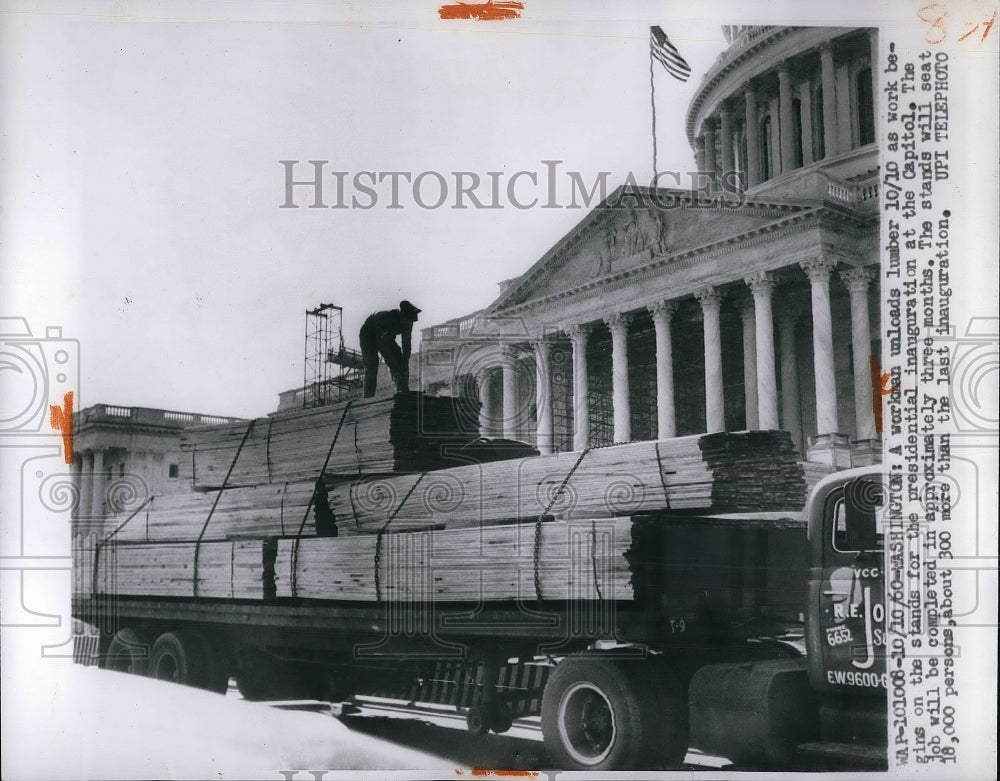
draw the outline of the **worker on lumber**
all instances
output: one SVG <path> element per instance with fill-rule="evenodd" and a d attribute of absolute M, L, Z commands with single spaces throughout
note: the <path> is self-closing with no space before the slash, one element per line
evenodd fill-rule
<path fill-rule="evenodd" d="M 389 368 L 397 392 L 409 391 L 409 379 L 408 372 L 411 349 L 411 336 L 413 323 L 417 321 L 420 310 L 407 300 L 402 300 L 398 309 L 375 312 L 366 319 L 360 331 L 360 344 L 365 371 L 364 390 L 364 398 L 375 396 L 379 358 L 380 354 Z M 396 335 L 401 336 L 402 347 L 395 342 Z"/>

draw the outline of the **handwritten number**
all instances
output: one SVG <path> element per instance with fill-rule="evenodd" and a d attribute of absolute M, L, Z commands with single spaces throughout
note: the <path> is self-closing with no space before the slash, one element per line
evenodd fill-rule
<path fill-rule="evenodd" d="M 984 42 L 989 34 L 993 26 L 996 21 L 998 12 L 995 10 L 991 18 L 986 22 L 985 27 L 981 41 Z"/>
<path fill-rule="evenodd" d="M 941 5 L 936 3 L 932 3 L 920 8 L 918 12 L 918 18 L 930 25 L 925 38 L 928 43 L 935 44 L 943 42 L 947 36 L 947 29 L 945 23 L 945 19 L 948 14 L 947 9 L 943 9 Z M 932 31 L 937 31 L 937 37 L 932 37 Z"/>
<path fill-rule="evenodd" d="M 938 44 L 944 42 L 948 35 L 946 20 L 950 11 L 940 3 L 930 3 L 920 8 L 917 14 L 918 18 L 929 25 L 925 38 L 929 44 Z M 965 21 L 965 31 L 956 41 L 961 42 L 971 37 L 982 27 L 983 29 L 980 42 L 984 42 L 989 35 L 997 19 L 997 10 L 988 20 L 975 22 Z"/>

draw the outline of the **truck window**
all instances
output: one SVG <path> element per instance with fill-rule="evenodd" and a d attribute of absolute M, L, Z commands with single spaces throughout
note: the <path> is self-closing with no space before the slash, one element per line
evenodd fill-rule
<path fill-rule="evenodd" d="M 884 531 L 884 490 L 880 479 L 876 477 L 863 477 L 846 484 L 843 490 L 833 494 L 831 498 L 834 502 L 832 529 L 833 535 L 832 544 L 835 551 L 845 553 L 879 552 L 883 549 Z"/>

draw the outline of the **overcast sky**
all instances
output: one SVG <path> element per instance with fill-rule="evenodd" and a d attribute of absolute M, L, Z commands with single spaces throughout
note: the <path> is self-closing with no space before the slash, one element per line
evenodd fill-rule
<path fill-rule="evenodd" d="M 420 327 L 478 310 L 497 297 L 499 281 L 522 273 L 586 214 L 582 208 L 545 209 L 545 160 L 559 160 L 557 201 L 569 204 L 568 171 L 578 171 L 586 184 L 607 170 L 609 190 L 632 175 L 648 182 L 652 168 L 648 25 L 659 23 L 693 67 L 693 79 L 682 84 L 657 66 L 655 76 L 660 170 L 690 171 L 694 158 L 682 128 L 688 100 L 706 69 L 725 45 L 720 24 L 754 18 L 809 21 L 789 3 L 725 9 L 685 3 L 558 3 L 528 0 L 521 20 L 491 23 L 439 20 L 436 2 L 353 4 L 242 2 L 123 2 L 50 4 L 41 13 L 8 2 L 0 42 L 5 185 L 14 196 L 4 202 L 4 314 L 28 314 L 36 335 L 50 324 L 81 343 L 81 375 L 76 407 L 107 403 L 240 415 L 261 415 L 276 408 L 278 392 L 302 384 L 305 310 L 325 301 L 341 305 L 345 343 L 356 348 L 358 327 L 368 313 L 410 299 L 423 309 Z M 378 184 L 375 208 L 310 209 L 311 188 L 295 188 L 296 209 L 286 209 L 283 160 L 298 160 L 295 178 L 312 177 L 309 160 L 327 160 L 324 201 L 338 200 L 332 171 L 345 171 L 345 201 L 371 202 L 351 185 L 356 172 L 441 172 L 450 186 L 442 208 L 422 209 L 403 180 L 397 209 L 390 208 L 390 181 Z M 489 172 L 501 172 L 499 209 L 454 209 L 456 170 L 481 176 L 480 200 L 490 201 Z M 534 208 L 516 209 L 506 192 L 511 173 L 536 172 L 538 188 L 523 176 L 513 194 L 520 203 L 542 199 Z M 437 200 L 438 182 L 425 176 L 419 198 L 426 204 Z"/>

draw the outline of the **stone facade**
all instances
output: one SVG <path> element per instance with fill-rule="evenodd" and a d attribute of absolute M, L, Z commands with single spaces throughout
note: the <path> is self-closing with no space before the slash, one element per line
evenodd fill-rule
<path fill-rule="evenodd" d="M 234 422 L 241 419 L 139 407 L 128 407 L 98 404 L 74 413 L 74 458 L 71 471 L 76 497 L 72 517 L 75 532 L 101 531 L 110 518 L 121 516 L 122 520 L 150 497 L 190 489 L 179 480 L 180 434 L 188 426 Z"/>
<path fill-rule="evenodd" d="M 687 131 L 706 182 L 701 192 L 621 187 L 521 276 L 504 284 L 502 294 L 487 309 L 422 331 L 421 384 L 428 391 L 480 394 L 483 434 L 531 441 L 543 452 L 584 449 L 588 446 L 746 428 L 787 429 L 806 458 L 840 467 L 869 462 L 880 453 L 873 409 L 873 370 L 877 378 L 878 340 L 878 150 L 875 143 L 872 62 L 878 46 L 875 30 L 842 28 L 730 27 L 731 44 L 705 76 L 687 112 Z"/>

